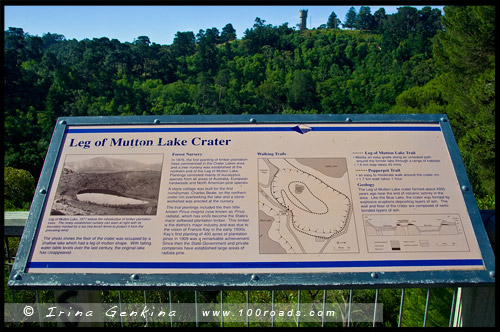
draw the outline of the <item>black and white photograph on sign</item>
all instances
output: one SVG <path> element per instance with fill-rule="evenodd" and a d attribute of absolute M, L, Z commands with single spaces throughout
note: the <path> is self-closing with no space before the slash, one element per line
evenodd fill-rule
<path fill-rule="evenodd" d="M 136 154 L 134 155 L 67 155 L 64 164 L 51 210 L 51 215 L 156 215 L 163 163 L 163 155 L 157 154 Z"/>

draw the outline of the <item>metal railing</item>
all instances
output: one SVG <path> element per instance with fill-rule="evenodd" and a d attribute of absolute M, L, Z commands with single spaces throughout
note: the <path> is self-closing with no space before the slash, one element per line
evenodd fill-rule
<path fill-rule="evenodd" d="M 186 291 L 168 290 L 128 291 L 118 290 L 92 291 L 8 290 L 5 276 L 10 274 L 17 248 L 27 216 L 27 212 L 5 213 L 4 234 L 4 303 L 21 303 L 32 302 L 39 306 L 45 303 L 54 303 L 65 302 L 64 299 L 73 298 L 73 303 L 88 302 L 117 303 L 120 308 L 129 303 L 144 303 L 144 305 L 161 303 L 170 308 L 180 302 L 192 303 L 196 307 L 208 303 L 216 303 L 221 312 L 232 302 L 242 302 L 248 311 L 253 303 L 267 303 L 273 308 L 283 302 L 289 302 L 298 309 L 314 302 L 317 308 L 325 308 L 333 303 L 338 304 L 338 309 L 341 319 L 334 323 L 326 321 L 325 316 L 319 317 L 313 321 L 305 321 L 301 316 L 297 316 L 292 323 L 280 323 L 273 317 L 264 323 L 254 320 L 255 315 L 247 315 L 246 320 L 237 323 L 227 322 L 222 314 L 219 321 L 208 323 L 198 316 L 191 322 L 157 321 L 147 316 L 145 322 L 131 323 L 120 317 L 118 322 L 108 323 L 104 326 L 190 326 L 344 326 L 348 327 L 357 326 L 413 326 L 417 327 L 438 326 L 494 326 L 494 288 L 486 287 L 463 288 L 451 286 L 447 288 L 424 285 L 420 288 L 395 289 L 391 288 L 363 289 L 287 290 L 230 290 L 208 291 L 202 290 Z M 373 302 L 373 319 L 361 323 L 352 321 L 352 307 L 359 302 Z M 481 216 L 494 251 L 495 249 L 495 210 L 482 210 Z M 64 326 L 68 322 L 46 323 L 31 323 L 42 326 L 51 325 Z M 383 307 L 383 321 L 377 321 L 377 307 Z M 478 306 L 483 303 L 487 308 L 470 309 Z"/>

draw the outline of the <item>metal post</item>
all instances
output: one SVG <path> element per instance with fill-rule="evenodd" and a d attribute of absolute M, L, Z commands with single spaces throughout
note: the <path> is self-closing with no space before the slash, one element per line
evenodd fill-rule
<path fill-rule="evenodd" d="M 449 327 L 451 327 L 453 326 L 454 310 L 455 312 L 456 302 L 456 297 L 458 288 L 455 288 L 453 293 L 452 306 L 450 314 L 449 325 Z"/>
<path fill-rule="evenodd" d="M 169 290 L 169 309 L 171 313 L 172 311 L 172 292 L 173 291 Z M 170 319 L 171 327 L 173 327 L 173 319 L 171 316 Z"/>
<path fill-rule="evenodd" d="M 375 327 L 376 319 L 377 305 L 378 299 L 379 289 L 376 289 L 374 305 L 373 322 L 373 327 Z"/>
<path fill-rule="evenodd" d="M 223 292 L 221 289 L 220 293 L 221 305 L 221 327 L 225 326 L 224 325 L 223 316 Z M 247 300 L 247 307 L 248 305 L 248 298 Z"/>
<path fill-rule="evenodd" d="M 426 303 L 424 315 L 423 327 L 426 327 L 427 318 L 429 305 L 430 295 L 430 288 L 428 288 L 427 292 Z"/>
<path fill-rule="evenodd" d="M 323 309 L 323 314 L 321 318 L 321 327 L 324 327 L 324 322 L 325 324 L 324 320 L 326 309 L 327 290 L 325 288 L 323 295 L 323 304 L 322 311 Z"/>
<path fill-rule="evenodd" d="M 145 305 L 147 308 L 147 298 L 146 291 L 144 291 L 143 293 L 144 295 L 144 299 Z M 146 314 L 146 323 L 145 327 L 148 327 L 149 325 L 148 318 Z"/>
<path fill-rule="evenodd" d="M 298 290 L 298 306 L 297 310 L 300 311 L 300 307 L 301 295 L 301 290 Z M 297 316 L 297 327 L 300 327 L 300 316 Z"/>
<path fill-rule="evenodd" d="M 273 289 L 271 292 L 272 301 L 272 305 L 271 309 L 273 313 L 274 311 L 275 296 L 275 292 Z M 271 322 L 271 326 L 274 327 L 274 316 L 273 314 Z"/>
<path fill-rule="evenodd" d="M 195 326 L 198 327 L 198 310 L 197 301 L 198 295 L 197 290 L 194 291 L 195 303 L 195 320 L 196 318 Z M 221 302 L 222 304 L 222 300 L 221 298 Z"/>
<path fill-rule="evenodd" d="M 399 316 L 398 323 L 398 327 L 401 327 L 402 318 L 403 310 L 404 301 L 405 293 L 405 289 L 402 289 L 401 299 L 400 306 Z"/>
<path fill-rule="evenodd" d="M 353 290 L 351 288 L 349 291 L 349 299 L 348 310 L 347 323 L 347 327 L 351 326 L 350 325 L 351 314 L 352 302 L 352 294 Z"/>
<path fill-rule="evenodd" d="M 246 290 L 246 306 L 247 310 L 246 321 L 246 326 L 249 327 L 249 317 L 248 313 L 249 305 L 249 292 L 250 291 Z"/>
<path fill-rule="evenodd" d="M 43 327 L 41 316 L 40 303 L 39 292 L 37 289 L 35 292 L 37 308 L 38 312 L 39 320 L 40 327 Z"/>

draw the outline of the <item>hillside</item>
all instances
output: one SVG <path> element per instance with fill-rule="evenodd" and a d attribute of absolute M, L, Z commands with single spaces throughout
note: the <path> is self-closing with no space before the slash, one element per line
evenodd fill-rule
<path fill-rule="evenodd" d="M 197 32 L 177 32 L 172 45 L 159 45 L 151 42 L 147 36 L 139 36 L 134 43 L 124 43 L 107 38 L 76 40 L 67 40 L 63 35 L 48 33 L 41 37 L 29 35 L 19 28 L 9 28 L 5 33 L 5 165 L 28 170 L 37 178 L 40 172 L 56 120 L 60 116 L 231 114 L 273 114 L 318 113 L 335 114 L 400 112 L 411 113 L 447 113 L 478 198 L 494 193 L 494 85 L 495 29 L 494 6 L 447 6 L 443 12 L 429 8 L 400 7 L 396 14 L 386 15 L 382 9 L 373 14 L 365 9 L 346 31 L 329 22 L 318 29 L 299 31 L 285 23 L 274 27 L 257 17 L 254 26 L 246 31 L 241 39 L 235 39 L 228 23 L 221 33 L 214 27 Z"/>

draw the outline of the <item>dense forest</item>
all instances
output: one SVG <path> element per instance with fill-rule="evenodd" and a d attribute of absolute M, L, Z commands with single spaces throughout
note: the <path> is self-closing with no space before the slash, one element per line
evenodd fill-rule
<path fill-rule="evenodd" d="M 213 27 L 198 31 L 176 32 L 172 45 L 161 45 L 151 42 L 148 36 L 138 36 L 132 43 L 106 38 L 68 40 L 61 34 L 47 33 L 40 37 L 27 34 L 21 28 L 9 27 L 4 32 L 4 166 L 28 171 L 36 180 L 39 176 L 57 118 L 61 116 L 88 116 L 145 115 L 323 113 L 327 114 L 378 113 L 447 113 L 477 198 L 489 200 L 494 205 L 495 175 L 495 6 L 448 6 L 443 9 L 400 7 L 396 13 L 388 15 L 383 8 L 371 13 L 370 7 L 362 6 L 358 12 L 352 7 L 342 22 L 333 11 L 326 23 L 317 28 L 300 30 L 285 23 L 274 27 L 258 16 L 253 26 L 245 31 L 240 39 L 230 22 L 221 29 Z"/>

